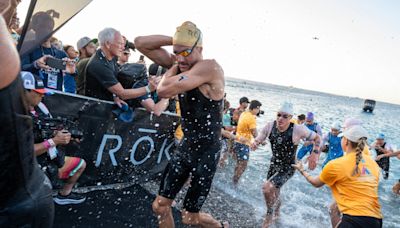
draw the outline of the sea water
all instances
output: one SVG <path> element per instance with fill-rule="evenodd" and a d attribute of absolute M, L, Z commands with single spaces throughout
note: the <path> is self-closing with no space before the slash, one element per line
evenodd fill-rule
<path fill-rule="evenodd" d="M 363 99 L 328 94 L 298 89 L 291 87 L 285 87 L 234 79 L 227 79 L 226 86 L 227 99 L 234 108 L 238 107 L 239 97 L 246 96 L 251 100 L 255 99 L 260 101 L 265 114 L 257 118 L 257 127 L 259 131 L 266 123 L 275 119 L 277 109 L 282 101 L 291 101 L 294 105 L 295 115 L 312 111 L 315 115 L 315 122 L 319 122 L 324 134 L 328 132 L 332 123 L 336 121 L 342 123 L 346 118 L 351 117 L 361 119 L 370 136 L 369 143 L 374 139 L 378 132 L 383 132 L 386 136 L 386 142 L 392 145 L 395 150 L 400 149 L 400 106 L 377 101 L 373 114 L 362 112 Z M 333 200 L 329 187 L 313 188 L 297 171 L 294 176 L 282 187 L 281 192 L 282 205 L 280 218 L 274 227 L 330 227 L 330 220 L 328 209 Z M 267 145 L 251 152 L 248 166 L 239 183 L 238 187 L 234 188 L 232 184 L 234 161 L 230 159 L 227 167 L 218 169 L 214 181 L 214 186 L 235 198 L 253 206 L 259 221 L 263 218 L 266 208 L 261 188 L 266 178 L 271 156 L 271 148 Z M 392 193 L 392 187 L 400 178 L 400 160 L 395 157 L 391 159 L 389 180 L 384 180 L 381 175 L 379 186 L 379 200 L 381 204 L 384 218 L 383 227 L 400 227 L 399 217 L 400 213 L 400 197 Z M 322 154 L 319 161 L 319 166 L 309 174 L 316 176 L 321 172 L 321 165 L 324 160 L 324 154 Z M 235 208 L 241 205 L 230 205 Z M 376 156 L 373 150 L 373 156 Z"/>

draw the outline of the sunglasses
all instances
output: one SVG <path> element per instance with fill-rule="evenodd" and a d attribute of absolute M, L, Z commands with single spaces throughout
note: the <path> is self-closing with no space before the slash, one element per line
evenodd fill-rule
<path fill-rule="evenodd" d="M 277 116 L 277 118 L 281 117 L 285 119 L 288 119 L 290 116 L 291 115 L 278 113 Z"/>
<path fill-rule="evenodd" d="M 123 52 L 124 55 L 130 55 L 132 53 L 127 52 Z"/>
<path fill-rule="evenodd" d="M 187 49 L 177 53 L 175 53 L 175 55 L 179 55 L 184 57 L 188 57 L 193 51 L 193 50 L 197 45 L 202 35 L 201 33 L 200 33 L 196 41 L 193 46 L 189 49 Z"/>

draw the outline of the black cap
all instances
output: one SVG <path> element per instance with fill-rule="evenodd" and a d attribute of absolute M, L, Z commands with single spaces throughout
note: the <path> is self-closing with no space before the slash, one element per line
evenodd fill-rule
<path fill-rule="evenodd" d="M 247 97 L 244 97 L 240 98 L 239 102 L 240 104 L 245 103 L 250 103 L 248 98 Z"/>

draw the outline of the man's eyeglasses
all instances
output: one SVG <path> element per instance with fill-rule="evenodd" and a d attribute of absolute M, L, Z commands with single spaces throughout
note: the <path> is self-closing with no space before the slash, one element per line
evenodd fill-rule
<path fill-rule="evenodd" d="M 189 56 L 193 51 L 193 50 L 197 45 L 202 35 L 201 32 L 200 33 L 196 41 L 193 46 L 189 49 L 187 49 L 177 53 L 175 53 L 175 55 L 179 55 L 185 57 Z"/>
<path fill-rule="evenodd" d="M 277 116 L 277 118 L 281 117 L 285 119 L 288 119 L 290 116 L 291 115 L 278 113 Z"/>

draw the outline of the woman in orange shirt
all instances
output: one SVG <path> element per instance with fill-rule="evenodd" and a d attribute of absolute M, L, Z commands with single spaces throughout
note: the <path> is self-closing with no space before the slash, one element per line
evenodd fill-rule
<path fill-rule="evenodd" d="M 375 161 L 369 156 L 363 155 L 363 150 L 366 145 L 367 133 L 363 127 L 357 125 L 349 128 L 344 131 L 341 145 L 346 154 L 342 157 L 329 162 L 324 168 L 318 177 L 313 177 L 304 171 L 301 161 L 293 165 L 307 180 L 311 184 L 316 187 L 320 187 L 326 184 L 331 188 L 333 196 L 337 202 L 339 210 L 343 216 L 337 227 L 341 228 L 354 227 L 367 227 L 369 228 L 382 227 L 382 220 L 381 207 L 378 201 L 379 167 Z"/>

